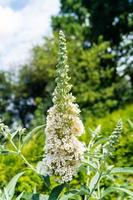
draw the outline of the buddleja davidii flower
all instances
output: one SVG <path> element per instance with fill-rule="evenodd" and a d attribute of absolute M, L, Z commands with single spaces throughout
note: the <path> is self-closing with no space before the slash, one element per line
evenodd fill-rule
<path fill-rule="evenodd" d="M 81 159 L 81 156 L 84 150 L 82 143 L 80 143 L 76 137 L 76 135 L 80 135 L 83 133 L 84 129 L 83 125 L 79 118 L 76 115 L 74 121 L 74 115 L 72 111 L 71 110 L 71 114 L 66 113 L 62 113 L 58 110 L 56 106 L 53 106 L 49 111 L 48 113 L 46 131 L 46 156 L 44 160 L 44 161 L 46 165 L 46 171 L 50 174 L 48 175 L 53 174 L 58 175 L 62 177 L 62 181 L 66 182 L 71 180 L 73 175 L 74 175 Z"/>
<path fill-rule="evenodd" d="M 69 67 L 67 63 L 68 59 L 67 54 L 66 44 L 66 40 L 63 32 L 61 30 L 59 33 L 59 55 L 57 67 L 56 74 L 57 77 L 55 81 L 56 81 L 56 85 L 57 84 L 53 94 L 53 103 L 59 107 L 57 108 L 63 111 L 67 108 L 67 104 L 73 102 L 74 102 L 75 98 L 70 92 L 72 86 L 69 82 L 70 78 L 68 75 Z"/>
<path fill-rule="evenodd" d="M 107 155 L 112 155 L 112 153 L 115 149 L 115 147 L 119 140 L 119 138 L 121 134 L 123 126 L 122 120 L 120 119 L 117 124 L 114 130 L 110 136 L 108 140 L 105 144 L 104 146 L 103 144 L 103 154 L 106 158 Z"/>
<path fill-rule="evenodd" d="M 51 175 L 56 175 L 61 177 L 61 182 L 67 182 L 71 180 L 73 176 L 76 172 L 76 170 L 79 165 L 84 151 L 84 147 L 82 143 L 78 141 L 77 136 L 80 136 L 84 131 L 84 127 L 79 117 L 80 109 L 79 111 L 78 105 L 74 103 L 75 99 L 70 92 L 72 86 L 69 83 L 70 77 L 69 79 L 68 72 L 69 68 L 67 64 L 67 54 L 65 37 L 62 31 L 60 31 L 59 36 L 59 58 L 57 68 L 57 75 L 56 82 L 57 84 L 53 94 L 53 100 L 54 106 L 49 109 L 48 111 L 46 127 L 45 131 L 46 135 L 45 156 L 42 163 L 40 164 L 41 170 L 43 173 Z"/>

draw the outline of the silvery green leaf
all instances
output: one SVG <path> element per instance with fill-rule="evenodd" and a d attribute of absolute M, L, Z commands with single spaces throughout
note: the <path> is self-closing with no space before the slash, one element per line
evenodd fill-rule
<path fill-rule="evenodd" d="M 4 189 L 4 193 L 1 198 L 1 200 L 6 200 L 7 199 L 8 200 L 12 200 L 15 190 L 15 185 L 16 187 L 17 182 L 20 177 L 21 176 L 25 173 L 23 172 L 20 173 L 14 176 L 8 184 Z M 7 198 L 8 195 L 8 199 Z"/>
<path fill-rule="evenodd" d="M 100 173 L 97 171 L 93 178 L 91 179 L 89 187 L 90 191 L 90 194 L 98 182 L 100 178 Z"/>
<path fill-rule="evenodd" d="M 133 197 L 133 192 L 125 188 L 119 187 L 110 187 L 103 191 L 102 195 L 101 193 L 101 198 L 102 198 L 108 195 L 113 192 L 120 193 L 118 192 L 123 192 L 127 194 L 132 197 Z"/>
<path fill-rule="evenodd" d="M 72 190 L 74 191 L 70 191 L 69 193 L 63 195 L 60 199 L 61 200 L 68 200 L 75 197 L 77 198 L 78 192 L 80 191 L 76 190 Z"/>
<path fill-rule="evenodd" d="M 131 128 L 133 129 L 133 122 L 129 119 L 127 120 Z"/>
<path fill-rule="evenodd" d="M 128 173 L 133 174 L 133 167 L 124 167 L 122 168 L 116 167 L 111 170 L 111 174 L 122 173 Z"/>
<path fill-rule="evenodd" d="M 64 194 L 60 199 L 61 200 L 68 200 L 72 198 L 72 199 L 76 199 L 76 200 L 81 196 L 85 195 L 89 195 L 89 193 L 90 193 L 88 188 L 84 187 L 80 187 L 82 188 L 77 190 L 72 190 Z"/>
<path fill-rule="evenodd" d="M 42 127 L 43 129 L 45 125 L 41 125 L 35 128 L 30 132 L 23 138 L 23 145 L 22 146 L 27 143 L 29 142 L 29 141 L 32 137 L 34 135 L 40 131 L 41 129 L 42 131 Z"/>
<path fill-rule="evenodd" d="M 40 195 L 39 198 L 39 200 L 48 200 L 48 197 L 50 196 L 46 195 Z"/>
<path fill-rule="evenodd" d="M 97 165 L 96 164 L 92 162 L 87 160 L 83 160 L 83 162 L 86 166 L 87 165 L 92 168 L 92 169 L 97 170 Z"/>
<path fill-rule="evenodd" d="M 22 192 L 17 198 L 16 196 L 16 200 L 21 200 L 22 195 L 23 197 L 24 192 Z"/>

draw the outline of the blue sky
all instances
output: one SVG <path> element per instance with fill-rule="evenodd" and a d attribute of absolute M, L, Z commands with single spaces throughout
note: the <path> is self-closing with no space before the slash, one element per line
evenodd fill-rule
<path fill-rule="evenodd" d="M 43 36 L 51 34 L 50 21 L 52 15 L 56 15 L 59 11 L 60 3 L 59 5 L 59 0 L 0 0 L 0 69 L 7 70 L 11 70 L 18 67 L 19 65 L 23 64 L 29 60 L 31 50 L 34 45 L 39 44 L 43 41 Z"/>

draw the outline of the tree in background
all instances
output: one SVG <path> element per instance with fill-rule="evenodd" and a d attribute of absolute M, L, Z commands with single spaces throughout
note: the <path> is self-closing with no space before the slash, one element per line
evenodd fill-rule
<path fill-rule="evenodd" d="M 54 31 L 59 31 L 59 29 L 61 29 L 65 30 L 68 35 L 72 35 L 77 36 L 81 35 L 83 36 L 85 41 L 93 42 L 97 42 L 100 35 L 102 35 L 104 39 L 105 40 L 109 41 L 108 40 L 113 44 L 118 44 L 121 40 L 121 35 L 129 33 L 129 31 L 133 30 L 133 26 L 132 25 L 129 21 L 129 16 L 132 12 L 133 8 L 133 1 L 131 0 L 97 0 L 60 0 L 61 6 L 60 12 L 59 15 L 53 17 L 52 20 L 52 26 Z"/>
<path fill-rule="evenodd" d="M 102 95 L 104 99 L 108 99 L 108 105 L 114 104 L 115 109 L 119 107 L 119 105 L 133 100 L 132 97 L 132 72 L 131 68 L 125 62 L 125 68 L 128 69 L 128 80 L 127 77 L 127 70 L 124 69 L 123 76 L 119 73 L 118 68 L 118 61 L 124 56 L 120 49 L 120 44 L 122 40 L 122 35 L 127 37 L 130 31 L 133 30 L 133 18 L 131 13 L 133 8 L 133 0 L 122 0 L 111 1 L 107 0 L 74 0 L 76 1 L 69 0 L 65 1 L 61 0 L 61 9 L 59 15 L 52 17 L 52 26 L 54 31 L 61 29 L 65 30 L 68 35 L 76 42 L 77 40 L 81 42 L 83 46 L 83 52 L 89 55 L 91 51 L 94 52 L 93 50 L 95 45 L 98 46 L 99 42 L 99 38 L 102 37 L 103 41 L 109 41 L 108 49 L 110 51 L 110 59 L 101 58 L 102 51 L 96 54 L 101 60 L 99 62 L 100 71 L 105 74 L 106 80 L 101 85 L 98 90 L 99 92 L 99 96 Z M 97 58 L 93 59 L 90 55 L 87 63 L 84 62 L 84 66 L 86 65 L 87 72 L 91 78 L 87 81 L 91 81 L 92 76 L 91 71 L 95 69 L 90 67 L 92 58 L 95 66 Z M 127 60 L 131 56 L 131 52 L 132 47 L 128 45 L 128 48 L 126 45 L 124 50 Z M 112 91 L 113 95 L 108 96 L 103 92 L 104 88 L 108 88 L 107 90 L 109 94 L 110 88 L 110 80 L 113 86 Z M 95 93 L 94 84 L 89 85 L 93 92 Z M 100 97 L 98 101 L 104 102 L 106 106 L 106 103 Z M 107 68 L 108 70 L 108 75 L 110 72 L 110 79 L 107 75 Z M 96 105 L 95 100 L 92 105 Z M 87 80 L 88 79 L 84 80 L 84 85 Z M 127 50 L 130 54 L 126 54 Z M 99 102 L 99 109 L 101 105 Z M 104 86 L 106 81 L 106 87 Z M 107 106 L 107 110 L 110 106 Z M 101 76 L 99 73 L 99 78 Z"/>
<path fill-rule="evenodd" d="M 128 2 L 125 0 L 121 2 L 120 0 L 115 1 L 115 3 L 108 0 L 104 1 L 98 1 L 92 0 L 88 1 L 82 0 L 61 0 L 61 9 L 59 15 L 52 17 L 52 23 L 54 38 L 44 38 L 44 44 L 40 46 L 38 45 L 33 48 L 31 62 L 23 66 L 20 71 L 18 81 L 15 85 L 15 89 L 11 92 L 14 94 L 13 101 L 13 110 L 15 118 L 15 121 L 18 117 L 26 128 L 32 119 L 33 119 L 35 111 L 39 112 L 38 103 L 38 99 L 40 99 L 43 106 L 44 113 L 51 104 L 51 96 L 54 86 L 53 81 L 55 77 L 55 71 L 57 51 L 57 45 L 56 32 L 61 29 L 64 30 L 68 38 L 69 62 L 71 69 L 70 71 L 72 79 L 72 84 L 74 85 L 73 92 L 76 97 L 77 95 L 77 101 L 84 112 L 88 110 L 90 115 L 101 116 L 122 106 L 128 102 L 132 101 L 132 70 L 126 70 L 130 68 L 125 62 L 125 68 L 120 74 L 119 69 L 121 69 L 121 61 L 119 67 L 117 63 L 118 63 L 123 55 L 127 58 L 132 55 L 131 49 L 131 45 L 123 47 L 126 50 L 122 50 L 121 45 L 121 34 L 127 34 L 128 37 L 128 31 L 132 29 L 133 22 L 132 15 L 130 14 L 132 6 L 132 1 Z M 127 55 L 127 50 L 131 52 Z"/>
<path fill-rule="evenodd" d="M 82 45 L 82 41 L 78 41 L 76 42 L 74 38 L 73 40 L 69 41 L 67 45 L 68 45 L 69 62 L 71 70 L 71 75 L 72 79 L 71 81 L 74 86 L 73 91 L 74 95 L 77 96 L 77 101 L 82 109 L 84 113 L 88 110 L 90 114 L 97 116 L 102 116 L 106 113 L 111 112 L 115 109 L 121 106 L 125 103 L 125 99 L 123 97 L 127 95 L 126 93 L 129 89 L 126 79 L 125 82 L 116 72 L 114 67 L 114 63 L 115 55 L 111 51 L 110 42 L 105 42 L 100 39 L 98 44 L 94 44 L 90 49 L 84 49 Z M 52 40 L 54 39 L 45 39 L 44 45 L 35 47 L 33 50 L 33 56 L 30 64 L 23 67 L 20 72 L 20 80 L 19 87 L 21 96 L 22 94 L 27 98 L 31 98 L 35 100 L 41 97 L 44 107 L 44 114 L 47 108 L 51 105 L 51 94 L 53 90 L 54 86 L 53 81 L 55 77 L 55 72 L 57 49 L 57 43 Z"/>
<path fill-rule="evenodd" d="M 12 89 L 13 91 L 11 76 L 10 77 L 9 73 L 3 72 L 1 70 L 0 75 L 0 118 L 7 121 L 8 124 L 12 123 L 11 116 L 12 118 L 12 112 L 10 112 L 12 108 L 13 104 L 13 98 Z"/>
<path fill-rule="evenodd" d="M 129 31 L 133 30 L 133 27 L 128 23 L 129 14 L 132 13 L 133 7 L 133 1 L 131 0 L 86 0 L 82 0 L 82 4 L 87 10 L 90 15 L 90 19 L 89 17 L 90 23 L 90 37 L 91 37 L 93 41 L 97 41 L 99 35 L 103 35 L 104 39 L 105 40 L 109 40 L 113 45 L 115 44 L 119 44 L 119 43 L 121 40 L 121 35 L 129 33 Z"/>

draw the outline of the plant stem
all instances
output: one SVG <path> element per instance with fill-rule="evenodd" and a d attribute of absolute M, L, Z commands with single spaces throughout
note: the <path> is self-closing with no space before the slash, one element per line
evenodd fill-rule
<path fill-rule="evenodd" d="M 11 138 L 10 141 L 10 142 L 16 151 L 18 152 L 18 149 L 12 140 Z"/>
<path fill-rule="evenodd" d="M 98 199 L 100 200 L 101 199 L 101 195 L 100 186 L 100 180 L 97 185 L 98 189 Z"/>
<path fill-rule="evenodd" d="M 17 153 L 19 156 L 20 154 L 20 156 L 23 160 L 25 163 L 26 165 L 27 163 L 27 167 L 28 165 L 35 173 L 36 171 L 36 170 L 27 160 L 21 152 L 20 150 L 19 152 L 19 150 L 12 140 L 12 138 L 10 141 L 12 145 L 16 151 L 16 152 L 13 153 Z"/>
<path fill-rule="evenodd" d="M 89 199 L 98 185 L 100 179 L 102 175 L 102 172 L 101 172 L 97 181 L 94 187 L 88 196 L 88 200 Z"/>
<path fill-rule="evenodd" d="M 20 156 L 24 161 L 27 165 L 28 166 L 35 172 L 36 172 L 36 170 L 27 160 L 23 155 L 24 154 L 19 153 L 21 154 L 19 154 Z"/>
<path fill-rule="evenodd" d="M 89 178 L 87 178 L 87 182 L 86 185 L 88 188 L 89 184 Z M 84 200 L 87 200 L 88 199 L 88 195 L 85 195 L 85 196 Z"/>

